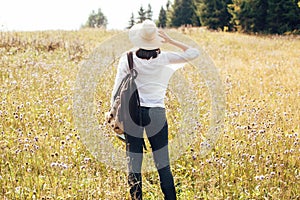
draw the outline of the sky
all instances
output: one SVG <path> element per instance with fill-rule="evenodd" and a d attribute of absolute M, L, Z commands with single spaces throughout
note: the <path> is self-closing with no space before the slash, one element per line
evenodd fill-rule
<path fill-rule="evenodd" d="M 97 11 L 99 7 L 107 18 L 108 22 L 107 29 L 123 29 L 127 27 L 132 11 L 137 18 L 139 9 L 142 5 L 147 10 L 149 2 L 151 4 L 153 12 L 153 19 L 157 19 L 158 17 L 161 6 L 165 6 L 168 0 L 0 0 L 0 31 L 26 31 L 49 30 L 78 30 L 82 24 L 86 22 L 90 13 L 94 10 Z"/>

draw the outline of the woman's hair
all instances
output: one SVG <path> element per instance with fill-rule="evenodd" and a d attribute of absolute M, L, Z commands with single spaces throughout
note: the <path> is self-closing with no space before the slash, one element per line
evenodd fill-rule
<path fill-rule="evenodd" d="M 160 53 L 161 53 L 161 51 L 158 47 L 158 49 L 149 50 L 141 49 L 141 48 L 137 50 L 136 53 L 137 57 L 142 59 L 146 59 L 148 60 L 152 58 L 157 58 Z"/>

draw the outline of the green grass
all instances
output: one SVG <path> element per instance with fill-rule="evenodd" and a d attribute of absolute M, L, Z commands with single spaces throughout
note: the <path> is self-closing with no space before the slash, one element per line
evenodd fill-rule
<path fill-rule="evenodd" d="M 172 166 L 179 199 L 299 199 L 300 183 L 299 139 L 300 103 L 300 58 L 299 54 L 300 44 L 299 38 L 290 36 L 258 36 L 233 33 L 213 32 L 197 29 L 188 29 L 184 33 L 193 39 L 211 56 L 220 72 L 225 87 L 226 99 L 226 111 L 224 132 L 214 150 L 204 158 L 199 157 L 201 137 Z M 64 31 L 0 33 L 0 173 L 0 199 L 129 199 L 126 173 L 114 170 L 96 160 L 81 142 L 79 134 L 75 127 L 72 110 L 73 87 L 82 61 L 104 40 L 117 33 L 100 30 L 83 30 L 79 31 Z M 98 115 L 100 123 L 107 108 L 115 71 L 107 70 L 108 82 L 99 81 L 96 103 L 99 109 Z M 155 172 L 143 174 L 144 199 L 162 199 L 158 177 Z M 205 135 L 209 120 L 207 114 L 209 107 L 206 87 L 196 92 L 204 100 L 202 121 L 203 127 L 199 129 L 199 135 Z M 176 99 L 170 94 L 168 104 L 168 113 L 171 134 L 176 134 L 176 117 L 181 115 L 172 105 L 176 105 Z M 193 74 L 192 69 L 187 66 L 182 72 L 196 82 L 202 82 L 203 78 Z"/>

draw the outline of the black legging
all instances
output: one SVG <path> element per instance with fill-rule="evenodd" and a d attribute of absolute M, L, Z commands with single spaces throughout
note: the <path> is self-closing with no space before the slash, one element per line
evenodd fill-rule
<path fill-rule="evenodd" d="M 129 173 L 128 177 L 128 181 L 130 186 L 130 190 L 131 198 L 135 200 L 142 200 L 142 181 L 141 170 L 143 155 L 143 132 L 145 128 L 149 142 L 151 146 L 156 167 L 158 171 L 160 179 L 160 183 L 162 191 L 164 195 L 166 200 L 172 200 L 176 199 L 176 194 L 174 184 L 173 176 L 171 172 L 170 167 L 168 147 L 168 124 L 166 119 L 165 110 L 164 108 L 157 107 L 153 108 L 145 107 L 140 107 L 141 119 L 141 126 L 127 131 L 126 138 L 127 148 L 126 146 L 127 154 L 129 159 L 128 166 Z"/>

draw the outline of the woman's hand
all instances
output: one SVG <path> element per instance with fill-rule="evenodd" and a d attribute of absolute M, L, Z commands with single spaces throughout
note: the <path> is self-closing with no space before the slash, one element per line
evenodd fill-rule
<path fill-rule="evenodd" d="M 161 30 L 158 31 L 160 37 L 165 40 L 161 41 L 164 43 L 170 43 L 172 40 L 172 38 L 163 31 Z"/>
<path fill-rule="evenodd" d="M 173 39 L 163 31 L 161 30 L 158 31 L 159 35 L 163 40 L 162 42 L 164 43 L 168 43 L 177 47 L 183 50 L 184 51 L 186 51 L 189 47 L 189 46 L 185 44 Z"/>

